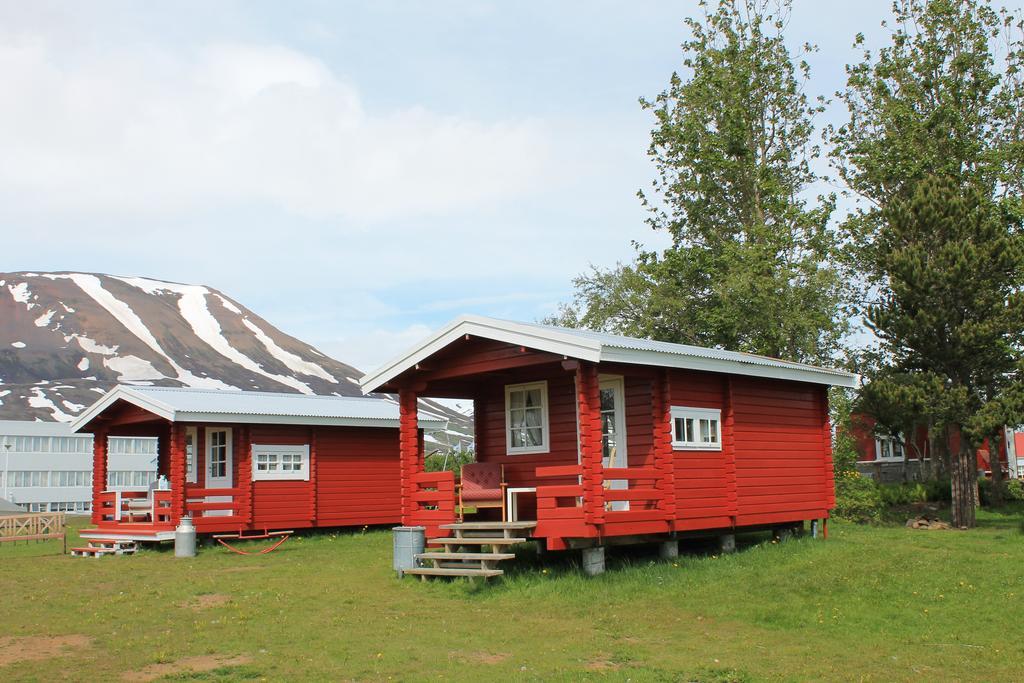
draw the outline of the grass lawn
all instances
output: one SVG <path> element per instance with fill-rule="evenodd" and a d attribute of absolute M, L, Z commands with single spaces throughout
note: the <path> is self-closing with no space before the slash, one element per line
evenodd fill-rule
<path fill-rule="evenodd" d="M 542 564 L 528 548 L 518 569 L 493 584 L 397 581 L 390 570 L 390 532 L 385 530 L 295 537 L 270 556 L 242 557 L 206 547 L 195 560 L 176 560 L 169 549 L 144 551 L 133 557 L 82 559 L 60 556 L 58 542 L 0 547 L 0 680 L 108 679 L 295 680 L 484 680 L 781 681 L 1020 680 L 1024 649 L 1020 633 L 1024 586 L 1024 506 L 980 514 L 981 528 L 970 532 L 913 530 L 832 523 L 828 542 L 805 538 L 774 545 L 763 536 L 750 537 L 735 555 L 717 556 L 709 546 L 692 545 L 677 563 L 658 561 L 653 548 L 610 553 L 608 573 L 594 579 L 582 576 L 571 554 L 552 554 Z"/>

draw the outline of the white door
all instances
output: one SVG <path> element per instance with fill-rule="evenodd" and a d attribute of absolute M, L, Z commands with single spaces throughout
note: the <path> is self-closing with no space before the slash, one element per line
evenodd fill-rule
<path fill-rule="evenodd" d="M 206 439 L 205 488 L 209 489 L 232 488 L 233 472 L 232 430 L 228 428 L 207 428 L 206 430 Z M 203 516 L 229 516 L 233 513 L 229 510 L 206 510 Z M 207 496 L 205 502 L 232 502 L 232 496 Z"/>
<path fill-rule="evenodd" d="M 626 468 L 628 463 L 626 445 L 624 382 L 622 376 L 609 376 L 601 375 L 600 380 L 600 404 L 601 414 L 603 466 L 607 468 Z M 606 487 L 615 490 L 628 489 L 628 480 L 605 480 Z M 629 510 L 629 501 L 613 501 L 608 508 L 613 511 Z"/>

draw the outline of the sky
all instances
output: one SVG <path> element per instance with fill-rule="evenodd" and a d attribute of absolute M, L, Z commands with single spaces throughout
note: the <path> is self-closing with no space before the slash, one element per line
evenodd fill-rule
<path fill-rule="evenodd" d="M 664 89 L 673 70 L 680 69 L 685 16 L 697 14 L 697 2 L 519 1 L 515 2 L 423 1 L 157 2 L 0 0 L 0 271 L 71 270 L 141 276 L 216 287 L 282 329 L 342 361 L 369 371 L 458 315 L 472 313 L 534 322 L 572 296 L 572 278 L 592 265 L 606 267 L 633 257 L 633 240 L 657 248 L 665 239 L 647 226 L 636 192 L 655 178 L 646 153 L 652 118 L 637 102 Z M 884 43 L 889 0 L 796 0 L 788 35 L 791 44 L 816 43 L 808 94 L 833 95 L 845 82 L 844 65 L 860 56 L 851 46 L 855 33 L 865 32 L 870 46 Z M 818 122 L 842 121 L 843 110 L 833 104 Z"/>

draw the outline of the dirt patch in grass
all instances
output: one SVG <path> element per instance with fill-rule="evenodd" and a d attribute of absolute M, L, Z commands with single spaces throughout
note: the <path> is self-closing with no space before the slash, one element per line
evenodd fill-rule
<path fill-rule="evenodd" d="M 606 658 L 598 658 L 588 662 L 585 666 L 586 670 L 597 672 L 610 672 L 617 671 L 621 668 L 621 664 Z"/>
<path fill-rule="evenodd" d="M 226 604 L 230 601 L 230 596 L 223 594 L 202 594 L 194 597 L 187 601 L 180 603 L 179 607 L 196 611 L 200 611 L 222 606 Z"/>
<path fill-rule="evenodd" d="M 68 635 L 60 636 L 0 637 L 0 667 L 24 661 L 42 660 L 74 654 L 90 645 L 92 641 L 90 637 L 83 635 Z"/>
<path fill-rule="evenodd" d="M 512 656 L 508 653 L 494 653 L 482 651 L 467 652 L 459 651 L 453 651 L 449 653 L 449 657 L 468 663 L 475 663 L 493 665 L 498 664 L 505 661 Z"/>
<path fill-rule="evenodd" d="M 183 658 L 173 662 L 153 664 L 135 671 L 127 672 L 122 675 L 122 680 L 138 682 L 153 681 L 171 675 L 183 673 L 201 673 L 223 668 L 241 666 L 252 661 L 251 657 L 244 655 L 229 656 L 225 655 L 203 655 Z"/>

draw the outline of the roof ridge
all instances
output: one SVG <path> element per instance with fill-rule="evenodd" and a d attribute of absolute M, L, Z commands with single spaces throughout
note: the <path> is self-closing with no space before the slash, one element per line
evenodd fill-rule
<path fill-rule="evenodd" d="M 284 398 L 342 400 L 375 402 L 385 399 L 366 396 L 351 396 L 308 394 L 285 392 L 254 391 L 241 389 L 219 389 L 203 388 L 156 386 L 144 386 L 124 384 L 119 384 L 118 387 L 122 387 L 128 390 L 139 391 L 143 393 L 152 392 L 197 393 L 225 395 L 266 396 Z"/>

